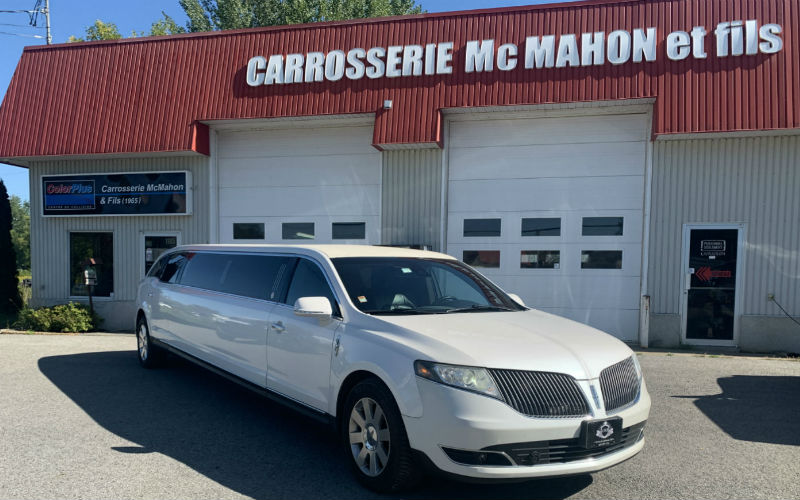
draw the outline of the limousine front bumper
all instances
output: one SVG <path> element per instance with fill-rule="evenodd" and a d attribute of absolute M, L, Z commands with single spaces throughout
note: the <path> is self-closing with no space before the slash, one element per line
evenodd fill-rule
<path fill-rule="evenodd" d="M 419 418 L 403 416 L 411 447 L 425 454 L 435 467 L 446 473 L 469 478 L 508 480 L 590 473 L 613 466 L 636 455 L 644 445 L 644 429 L 651 403 L 643 381 L 637 402 L 612 415 L 622 419 L 623 437 L 615 445 L 602 449 L 585 449 L 581 443 L 582 421 L 613 417 L 604 413 L 580 418 L 539 418 L 523 415 L 501 401 L 418 378 L 417 382 L 423 402 L 423 416 Z"/>

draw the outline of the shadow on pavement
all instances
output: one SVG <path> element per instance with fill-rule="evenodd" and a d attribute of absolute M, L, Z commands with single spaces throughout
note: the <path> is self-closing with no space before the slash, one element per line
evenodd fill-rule
<path fill-rule="evenodd" d="M 722 390 L 721 394 L 709 396 L 672 396 L 676 398 L 696 398 L 695 405 L 709 418 L 724 431 L 737 440 L 789 445 L 800 445 L 800 377 L 794 376 L 736 376 L 720 378 L 717 381 Z"/>
<path fill-rule="evenodd" d="M 376 498 L 375 494 L 359 486 L 338 451 L 333 433 L 328 427 L 258 396 L 237 385 L 182 360 L 172 359 L 168 367 L 158 370 L 140 369 L 134 351 L 117 351 L 46 357 L 38 361 L 41 372 L 103 428 L 139 446 L 113 447 L 117 452 L 143 454 L 157 452 L 173 458 L 222 485 L 244 495 L 259 498 Z M 563 498 L 577 493 L 592 483 L 591 475 L 499 485 L 471 485 L 431 478 L 404 498 Z"/>

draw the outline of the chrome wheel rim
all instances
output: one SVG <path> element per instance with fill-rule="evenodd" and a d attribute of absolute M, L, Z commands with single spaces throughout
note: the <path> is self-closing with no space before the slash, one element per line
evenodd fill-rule
<path fill-rule="evenodd" d="M 350 414 L 348 427 L 349 439 L 352 455 L 361 472 L 371 477 L 378 476 L 388 465 L 390 450 L 390 434 L 387 420 L 383 411 L 379 404 L 371 398 L 362 398 L 354 406 Z"/>
<path fill-rule="evenodd" d="M 144 323 L 139 325 L 137 337 L 139 355 L 141 360 L 147 360 L 148 352 L 147 331 L 146 327 Z"/>

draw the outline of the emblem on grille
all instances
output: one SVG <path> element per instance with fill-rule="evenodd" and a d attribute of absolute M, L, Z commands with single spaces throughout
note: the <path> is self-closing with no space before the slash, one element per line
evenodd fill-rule
<path fill-rule="evenodd" d="M 606 439 L 613 435 L 614 431 L 613 427 L 606 421 L 600 426 L 596 432 L 596 436 L 601 439 Z"/>

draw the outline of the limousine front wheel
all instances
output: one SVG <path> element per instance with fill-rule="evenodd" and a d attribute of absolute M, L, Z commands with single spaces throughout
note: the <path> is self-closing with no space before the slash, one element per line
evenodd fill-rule
<path fill-rule="evenodd" d="M 356 385 L 348 395 L 344 408 L 345 412 L 342 427 L 345 452 L 360 482 L 372 490 L 383 492 L 392 492 L 404 490 L 414 485 L 420 477 L 418 469 L 414 466 L 412 453 L 398 407 L 388 389 L 377 379 L 367 379 Z"/>
<path fill-rule="evenodd" d="M 152 368 L 158 365 L 161 357 L 160 352 L 152 343 L 150 337 L 148 324 L 144 316 L 140 316 L 137 322 L 137 348 L 139 363 L 146 368 Z"/>

